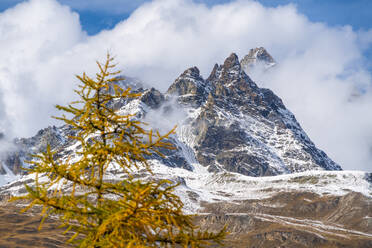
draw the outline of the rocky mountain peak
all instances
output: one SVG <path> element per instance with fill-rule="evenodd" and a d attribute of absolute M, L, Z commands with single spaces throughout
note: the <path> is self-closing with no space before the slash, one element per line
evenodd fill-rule
<path fill-rule="evenodd" d="M 249 72 L 252 68 L 253 67 L 257 65 L 263 65 L 265 69 L 267 69 L 275 65 L 276 63 L 272 56 L 270 55 L 264 47 L 257 47 L 259 48 L 250 49 L 249 53 L 245 56 L 243 58 L 240 63 L 243 68 L 246 72 Z"/>
<path fill-rule="evenodd" d="M 243 61 L 247 61 L 251 60 L 262 61 L 269 63 L 275 63 L 275 61 L 273 58 L 267 51 L 264 47 L 260 47 L 258 48 L 250 49 L 249 53 L 241 60 Z"/>
<path fill-rule="evenodd" d="M 174 82 L 168 89 L 167 92 L 168 95 L 176 95 L 181 97 L 180 101 L 185 103 L 187 102 L 196 105 L 200 105 L 206 96 L 205 95 L 206 88 L 207 88 L 205 80 L 202 77 L 198 68 L 196 67 L 191 67 L 183 72 Z"/>
<path fill-rule="evenodd" d="M 207 80 L 214 90 L 215 96 L 220 97 L 224 97 L 228 96 L 236 99 L 244 97 L 248 99 L 250 94 L 257 89 L 257 85 L 252 81 L 242 68 L 237 55 L 233 53 L 224 61 L 223 65 L 219 66 L 216 64 Z"/>
<path fill-rule="evenodd" d="M 207 80 L 207 81 L 216 83 L 218 81 L 230 82 L 236 80 L 241 77 L 242 71 L 243 73 L 239 60 L 238 56 L 234 53 L 231 54 L 231 55 L 227 57 L 222 65 L 215 64 L 210 75 Z"/>
<path fill-rule="evenodd" d="M 218 78 L 219 74 L 218 76 L 219 65 L 216 63 L 213 68 L 208 78 L 207 77 L 207 81 L 213 81 Z"/>
<path fill-rule="evenodd" d="M 235 69 L 239 70 L 240 68 L 240 63 L 238 57 L 235 53 L 233 53 L 228 57 L 226 58 L 223 65 L 223 69 L 226 70 Z"/>
<path fill-rule="evenodd" d="M 199 75 L 199 71 L 187 70 L 172 84 L 168 91 L 169 94 L 174 93 L 178 96 L 178 103 L 197 110 L 199 116 L 191 118 L 191 124 L 194 138 L 193 147 L 196 159 L 201 165 L 208 167 L 208 170 L 213 172 L 226 170 L 252 176 L 264 176 L 315 169 L 340 170 L 341 168 L 335 163 L 322 151 L 317 149 L 302 129 L 294 116 L 284 105 L 281 99 L 270 90 L 258 87 L 245 72 L 236 54 L 232 53 L 221 65 L 216 64 L 207 80 L 201 78 L 195 79 Z M 267 52 L 262 48 L 250 50 L 250 57 L 265 57 Z M 281 143 L 286 139 L 289 143 Z"/>
<path fill-rule="evenodd" d="M 182 73 L 180 77 L 186 77 L 195 79 L 199 79 L 201 78 L 200 74 L 200 70 L 195 66 L 190 68 L 189 68 Z"/>
<path fill-rule="evenodd" d="M 147 90 L 141 95 L 140 100 L 147 105 L 152 108 L 155 109 L 159 108 L 160 106 L 164 101 L 164 95 L 159 91 L 154 88 L 149 89 L 151 90 Z"/>

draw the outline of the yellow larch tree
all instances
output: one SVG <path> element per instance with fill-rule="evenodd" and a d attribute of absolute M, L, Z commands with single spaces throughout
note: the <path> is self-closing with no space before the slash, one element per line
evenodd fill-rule
<path fill-rule="evenodd" d="M 80 99 L 67 106 L 56 106 L 60 110 L 67 112 L 68 116 L 56 117 L 74 129 L 75 135 L 69 137 L 78 143 L 75 156 L 61 158 L 48 147 L 46 152 L 34 156 L 30 172 L 35 174 L 35 182 L 33 186 L 25 185 L 29 194 L 15 198 L 26 200 L 30 203 L 24 212 L 36 205 L 42 206 L 42 221 L 50 215 L 57 216 L 61 223 L 61 227 L 66 229 L 65 233 L 75 233 L 68 241 L 80 247 L 204 247 L 211 245 L 220 245 L 226 233 L 224 229 L 216 233 L 201 231 L 193 223 L 193 216 L 184 213 L 182 200 L 173 192 L 177 184 L 167 180 L 141 180 L 134 175 L 137 170 L 144 169 L 152 175 L 151 167 L 146 158 L 155 153 L 161 155 L 159 148 L 174 149 L 173 145 L 166 140 L 175 129 L 164 135 L 146 129 L 144 124 L 132 115 L 120 115 L 113 108 L 111 103 L 119 99 L 137 99 L 141 94 L 132 93 L 130 89 L 122 89 L 118 84 L 120 71 L 114 71 L 113 58 L 109 54 L 104 64 L 97 62 L 99 70 L 94 79 L 84 74 L 76 77 L 80 80 L 79 90 L 75 90 Z M 110 166 L 116 166 L 125 177 L 120 180 L 106 180 L 105 176 Z"/>

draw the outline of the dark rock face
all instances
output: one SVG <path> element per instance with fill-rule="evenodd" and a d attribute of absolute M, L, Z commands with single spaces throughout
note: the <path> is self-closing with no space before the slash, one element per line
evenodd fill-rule
<path fill-rule="evenodd" d="M 195 67 L 187 70 L 169 87 L 168 94 L 177 94 L 179 104 L 188 108 L 199 108 L 200 113 L 195 119 L 191 120 L 192 131 L 195 138 L 195 144 L 193 148 L 195 152 L 195 156 L 199 163 L 205 166 L 209 166 L 209 171 L 215 171 L 226 170 L 252 176 L 276 175 L 282 173 L 302 171 L 312 169 L 340 170 L 341 168 L 335 163 L 322 151 L 316 148 L 304 132 L 293 115 L 285 107 L 281 99 L 268 89 L 261 89 L 254 83 L 244 71 L 236 54 L 231 54 L 222 65 L 215 65 L 207 80 L 203 80 Z M 266 56 L 264 52 L 253 50 L 249 52 Z"/>
<path fill-rule="evenodd" d="M 140 100 L 147 105 L 152 108 L 155 109 L 159 108 L 160 106 L 164 101 L 164 95 L 162 94 L 157 90 L 153 88 L 149 89 L 151 90 L 146 91 L 141 95 Z"/>
<path fill-rule="evenodd" d="M 21 154 L 17 152 L 13 152 L 15 153 L 10 154 L 5 161 L 5 163 L 11 171 L 15 174 L 21 174 L 22 172 L 23 162 L 22 164 L 21 158 Z"/>
<path fill-rule="evenodd" d="M 372 173 L 366 173 L 366 180 L 371 183 L 372 183 Z"/>
<path fill-rule="evenodd" d="M 4 168 L 2 163 L 0 163 L 0 175 L 5 175 L 7 173 L 5 169 L 6 168 Z"/>

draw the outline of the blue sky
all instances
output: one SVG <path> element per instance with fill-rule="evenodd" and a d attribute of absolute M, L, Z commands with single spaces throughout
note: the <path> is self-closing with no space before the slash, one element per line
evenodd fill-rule
<path fill-rule="evenodd" d="M 272 7 L 291 3 L 296 5 L 299 11 L 308 17 L 311 21 L 318 22 L 324 22 L 331 26 L 344 25 L 350 25 L 355 29 L 368 29 L 372 28 L 372 0 L 257 0 L 264 5 Z M 84 29 L 91 35 L 96 33 L 103 29 L 111 29 L 115 24 L 129 16 L 131 12 L 146 1 L 142 0 L 59 0 L 59 2 L 69 5 L 73 10 L 77 11 L 80 15 L 80 19 Z M 24 0 L 1 0 L 0 5 L 0 11 L 4 10 Z M 194 2 L 199 2 L 204 3 L 210 6 L 221 3 L 231 2 L 231 0 L 197 0 Z"/>

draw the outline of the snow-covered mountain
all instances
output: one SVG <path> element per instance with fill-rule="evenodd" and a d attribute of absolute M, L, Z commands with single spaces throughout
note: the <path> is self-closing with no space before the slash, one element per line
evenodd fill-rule
<path fill-rule="evenodd" d="M 144 88 L 145 84 L 131 79 L 121 82 L 122 86 L 131 86 L 134 91 L 143 93 L 139 99 L 131 100 L 118 100 L 111 103 L 113 108 L 120 113 L 134 115 L 162 132 L 168 131 L 177 123 L 177 132 L 169 139 L 178 149 L 163 151 L 165 158 L 154 155 L 148 159 L 153 167 L 154 175 L 142 175 L 170 179 L 181 183 L 176 192 L 183 198 L 186 211 L 204 213 L 200 221 L 201 225 L 216 226 L 230 223 L 232 227 L 233 239 L 246 239 L 251 241 L 277 239 L 278 242 L 259 244 L 255 247 L 274 247 L 282 239 L 292 240 L 289 247 L 305 247 L 312 243 L 330 245 L 326 247 L 337 247 L 337 243 L 348 246 L 351 241 L 362 239 L 362 245 L 372 245 L 372 203 L 372 173 L 341 171 L 341 167 L 330 158 L 311 141 L 293 115 L 284 105 L 281 99 L 270 90 L 258 87 L 246 73 L 258 63 L 264 62 L 271 66 L 276 63 L 264 48 L 250 49 L 249 53 L 240 63 L 236 54 L 232 54 L 220 65 L 216 64 L 208 78 L 204 79 L 196 66 L 185 70 L 170 86 L 165 94 L 153 88 Z M 73 132 L 67 125 L 58 127 L 50 127 L 40 130 L 34 137 L 14 139 L 15 149 L 2 156 L 0 162 L 0 172 L 4 178 L 16 180 L 0 187 L 0 199 L 24 193 L 23 183 L 32 183 L 32 175 L 22 176 L 21 166 L 25 166 L 24 161 L 31 159 L 29 153 L 37 153 L 46 149 L 47 144 L 57 151 L 58 156 L 74 156 L 76 149 L 75 141 L 67 138 Z M 362 211 L 349 212 L 358 223 L 353 225 L 344 218 L 336 213 L 354 204 L 358 207 L 364 206 Z M 121 174 L 113 168 L 107 175 L 106 179 L 111 180 L 120 179 Z M 248 231 L 259 229 L 254 236 L 245 236 Z M 269 229 L 267 225 L 281 225 L 281 229 Z M 350 241 L 334 241 L 338 236 Z M 286 201 L 277 199 L 282 196 Z M 279 211 L 286 211 L 285 216 Z"/>
<path fill-rule="evenodd" d="M 229 171 L 251 176 L 275 175 L 310 170 L 341 170 L 340 166 L 335 163 L 322 151 L 316 148 L 299 124 L 292 113 L 286 109 L 281 99 L 268 89 L 259 88 L 244 71 L 236 55 L 232 53 L 222 65 L 215 65 L 209 77 L 205 80 L 201 77 L 197 68 L 191 68 L 185 71 L 170 87 L 166 93 L 177 95 L 179 104 L 191 114 L 188 123 L 179 128 L 188 130 L 187 134 L 178 133 L 178 138 L 193 149 L 197 161 L 201 164 L 208 167 L 208 171 Z M 192 139 L 191 143 L 183 138 L 182 135 Z"/>
<path fill-rule="evenodd" d="M 275 175 L 312 170 L 341 170 L 340 166 L 333 161 L 322 151 L 317 148 L 303 130 L 293 114 L 285 107 L 281 99 L 268 89 L 259 88 L 247 75 L 238 59 L 237 55 L 231 54 L 221 66 L 216 64 L 208 78 L 203 80 L 198 68 L 194 67 L 188 69 L 179 76 L 164 95 L 155 89 L 143 89 L 141 83 L 130 84 L 136 91 L 144 93 L 140 99 L 129 102 L 120 101 L 113 103 L 115 108 L 123 114 L 128 113 L 136 114 L 138 118 L 146 120 L 155 114 L 159 120 L 172 119 L 175 113 L 181 112 L 186 113 L 175 120 L 179 125 L 176 135 L 171 139 L 179 149 L 175 152 L 168 152 L 168 158 L 161 160 L 169 166 L 185 168 L 192 171 L 193 163 L 198 163 L 207 168 L 209 172 L 229 171 L 251 176 L 264 176 Z M 22 161 L 29 158 L 27 154 L 43 151 L 48 143 L 55 149 L 63 150 L 66 145 L 69 127 L 51 127 L 41 130 L 33 137 L 26 139 L 16 139 L 15 144 L 18 149 L 3 160 L 2 164 L 17 174 L 21 172 L 20 168 Z M 153 124 L 153 128 L 161 128 L 162 122 L 158 121 Z M 151 118 L 150 122 L 155 120 Z"/>

